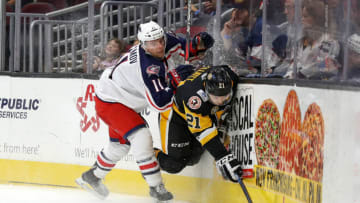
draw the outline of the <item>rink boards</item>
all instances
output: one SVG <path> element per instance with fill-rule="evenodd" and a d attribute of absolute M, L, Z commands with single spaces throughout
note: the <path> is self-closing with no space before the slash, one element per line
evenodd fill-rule
<path fill-rule="evenodd" d="M 360 198 L 356 191 L 360 188 L 359 168 L 360 152 L 355 144 L 360 141 L 358 124 L 360 120 L 360 113 L 358 88 L 341 88 L 330 85 L 316 85 L 312 87 L 290 84 L 264 84 L 264 82 L 245 81 L 239 86 L 233 109 L 233 116 L 226 145 L 238 158 L 246 169 L 254 172 L 254 177 L 244 180 L 254 202 L 357 202 Z M 40 78 L 0 76 L 0 127 L 1 131 L 0 142 L 0 183 L 17 182 L 75 187 L 74 179 L 94 163 L 97 153 L 107 141 L 107 127 L 96 115 L 94 109 L 94 87 L 97 81 L 88 79 Z M 188 167 L 178 175 L 164 174 L 165 183 L 178 199 L 193 202 L 247 202 L 238 184 L 223 181 L 218 175 L 212 158 L 206 153 L 199 164 L 194 167 Z M 113 192 L 147 196 L 148 189 L 138 170 L 131 153 L 116 164 L 116 168 L 107 177 L 105 182 Z M 154 145 L 159 146 L 157 123 L 157 114 L 148 108 L 141 114 L 147 119 L 154 137 Z M 272 142 L 269 148 L 273 148 L 271 152 L 266 152 L 262 144 Z M 289 150 L 285 141 L 298 144 Z M 287 151 L 296 152 L 291 155 L 302 160 L 291 158 Z"/>

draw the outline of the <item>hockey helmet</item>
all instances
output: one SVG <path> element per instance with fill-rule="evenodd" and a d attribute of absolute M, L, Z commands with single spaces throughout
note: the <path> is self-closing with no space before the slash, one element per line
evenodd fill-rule
<path fill-rule="evenodd" d="M 141 44 L 143 45 L 146 41 L 150 41 L 159 39 L 163 37 L 164 37 L 165 34 L 163 29 L 157 23 L 153 21 L 149 21 L 151 22 L 141 24 L 139 25 L 137 37 Z"/>
<path fill-rule="evenodd" d="M 212 66 L 206 76 L 205 81 L 205 91 L 209 94 L 217 96 L 224 96 L 230 94 L 232 91 L 232 79 L 231 79 L 229 74 L 228 73 L 224 68 L 224 67 L 228 67 L 224 65 L 222 66 Z"/>

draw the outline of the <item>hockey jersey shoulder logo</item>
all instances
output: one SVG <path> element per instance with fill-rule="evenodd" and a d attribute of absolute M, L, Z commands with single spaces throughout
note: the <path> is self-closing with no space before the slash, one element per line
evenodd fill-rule
<path fill-rule="evenodd" d="M 146 68 L 146 72 L 148 75 L 149 78 L 152 74 L 153 75 L 159 76 L 160 68 L 160 66 L 155 65 L 151 65 Z"/>
<path fill-rule="evenodd" d="M 198 109 L 200 108 L 202 103 L 201 99 L 197 96 L 194 96 L 190 97 L 187 103 L 187 104 L 189 107 L 190 108 L 194 110 Z"/>

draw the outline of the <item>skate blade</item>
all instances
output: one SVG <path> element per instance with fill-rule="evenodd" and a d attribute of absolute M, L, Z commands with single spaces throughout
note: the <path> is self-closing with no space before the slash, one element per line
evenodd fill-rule
<path fill-rule="evenodd" d="M 94 190 L 80 177 L 81 178 L 77 178 L 75 181 L 77 184 L 78 185 L 85 190 L 90 193 L 94 195 L 98 198 L 102 200 L 103 200 L 107 197 L 105 196 L 104 196 L 98 193 Z"/>
<path fill-rule="evenodd" d="M 157 199 L 153 199 L 153 203 L 173 203 L 173 200 L 169 200 L 161 201 Z"/>

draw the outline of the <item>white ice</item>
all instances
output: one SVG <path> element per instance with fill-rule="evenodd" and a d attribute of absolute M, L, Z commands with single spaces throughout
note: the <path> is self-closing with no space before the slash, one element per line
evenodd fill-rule
<path fill-rule="evenodd" d="M 143 197 L 126 195 L 115 193 L 111 193 L 105 200 L 101 200 L 89 193 L 84 190 L 73 188 L 54 187 L 44 186 L 22 185 L 14 184 L 16 185 L 0 184 L 0 202 L 3 203 L 150 203 L 155 201 L 149 197 Z M 176 201 L 173 203 L 187 203 L 180 201 Z"/>

